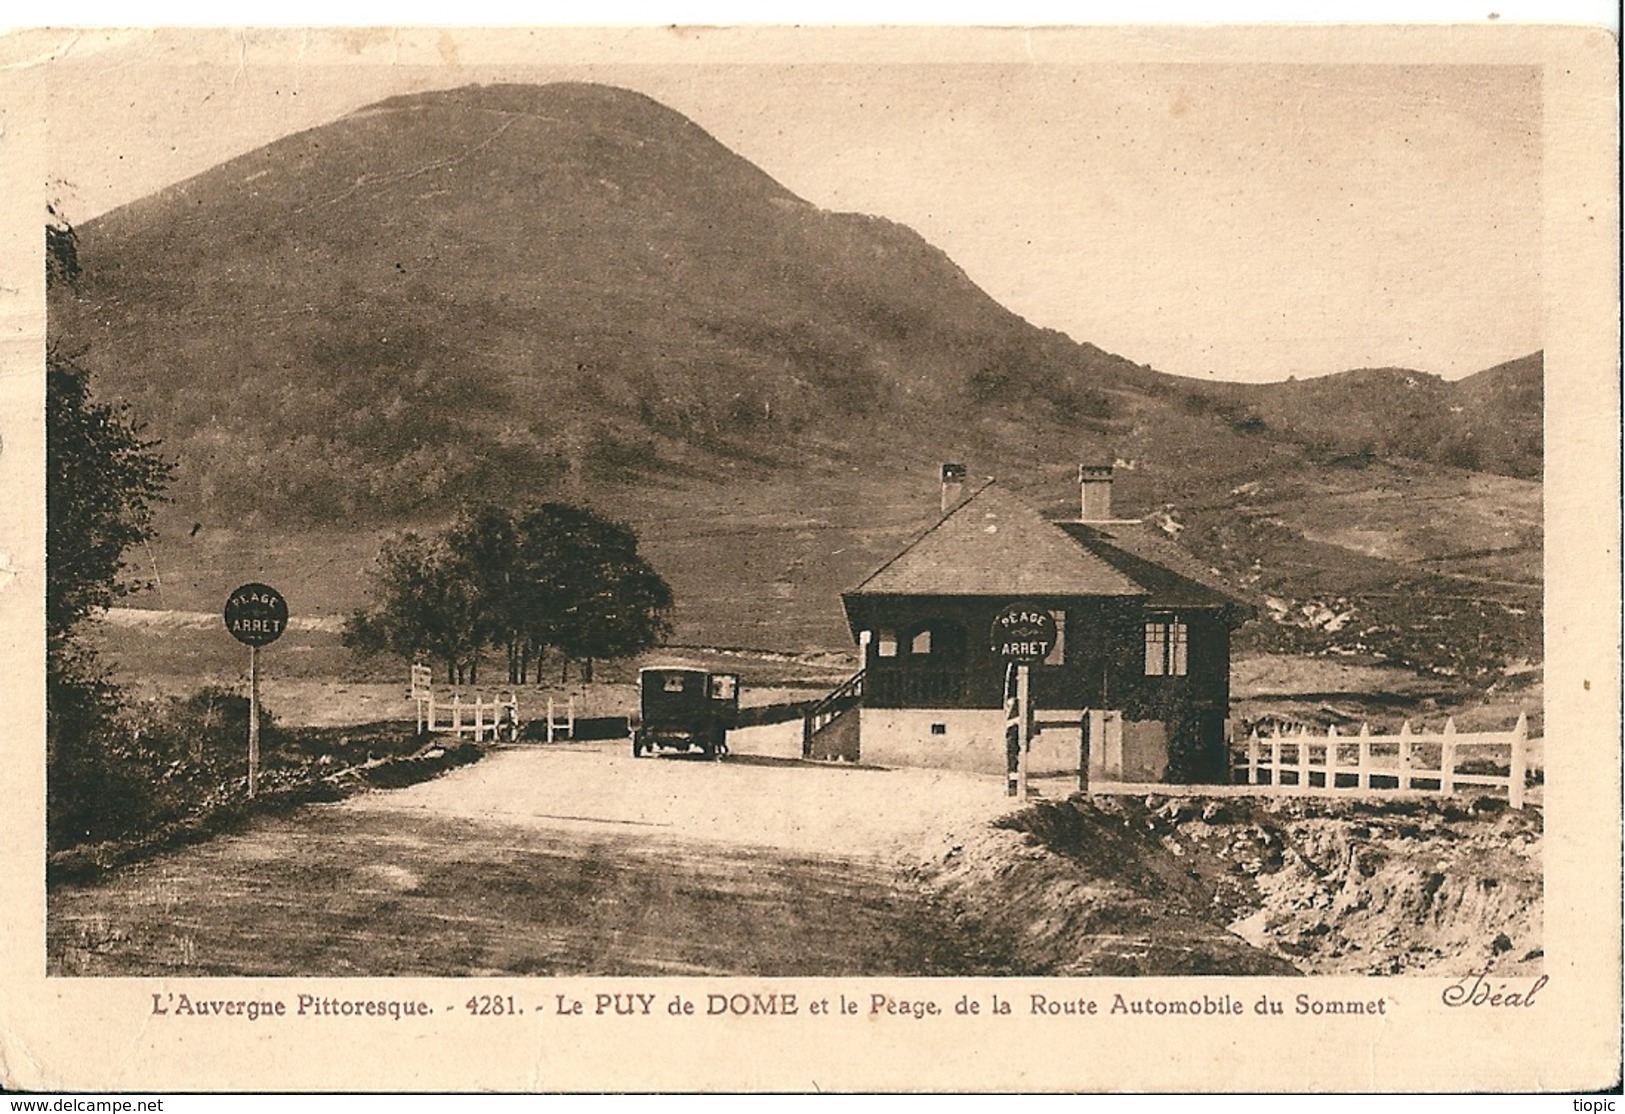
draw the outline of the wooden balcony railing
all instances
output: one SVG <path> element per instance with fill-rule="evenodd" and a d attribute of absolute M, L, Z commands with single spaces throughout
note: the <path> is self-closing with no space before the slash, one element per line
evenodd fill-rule
<path fill-rule="evenodd" d="M 969 671 L 963 668 L 933 669 L 910 668 L 892 669 L 877 667 L 869 671 L 865 702 L 874 707 L 965 707 L 973 705 L 968 692 Z M 990 706 L 996 706 L 998 696 L 994 693 Z"/>

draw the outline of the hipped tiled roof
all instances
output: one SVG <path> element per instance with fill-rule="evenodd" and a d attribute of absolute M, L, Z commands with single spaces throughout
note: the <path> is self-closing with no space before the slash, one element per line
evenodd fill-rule
<path fill-rule="evenodd" d="M 1150 608 L 1235 607 L 1250 609 L 1179 546 L 1150 528 L 1135 522 L 1086 523 L 1049 521 L 991 483 L 963 503 L 847 595 L 1100 596 L 1141 597 Z"/>
<path fill-rule="evenodd" d="M 960 504 L 921 537 L 857 587 L 850 595 L 1079 595 L 1142 596 L 1147 590 L 1108 562 L 1078 544 L 1023 503 L 990 484 Z"/>

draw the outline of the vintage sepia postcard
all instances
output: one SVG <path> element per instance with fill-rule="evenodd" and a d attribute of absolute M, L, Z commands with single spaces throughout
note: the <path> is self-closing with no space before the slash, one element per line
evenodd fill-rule
<path fill-rule="evenodd" d="M 1617 1086 L 1621 1029 L 1618 79 L 1614 38 L 1587 28 L 627 28 L 30 31 L 3 39 L 0 627 L 5 642 L 0 1086 L 19 1091 L 1568 1091 Z"/>

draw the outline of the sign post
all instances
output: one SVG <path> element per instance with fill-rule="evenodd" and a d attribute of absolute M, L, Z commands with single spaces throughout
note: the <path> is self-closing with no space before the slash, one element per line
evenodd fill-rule
<path fill-rule="evenodd" d="M 230 594 L 224 608 L 224 624 L 235 639 L 250 646 L 250 699 L 248 741 L 247 795 L 252 798 L 256 795 L 259 764 L 259 714 L 258 649 L 278 639 L 287 626 L 288 610 L 286 599 L 275 589 L 261 583 L 250 583 L 241 586 Z"/>
<path fill-rule="evenodd" d="M 1024 800 L 1028 797 L 1027 772 L 1034 720 L 1030 689 L 1030 665 L 1048 656 L 1056 645 L 1058 634 L 1054 617 L 1049 610 L 1030 603 L 1018 602 L 1006 606 L 997 613 L 990 628 L 991 649 L 1006 663 L 1005 678 L 1007 769 L 1006 794 Z"/>
<path fill-rule="evenodd" d="M 1004 687 L 1006 762 L 1006 796 L 1019 797 L 1024 790 L 1024 775 L 1022 728 L 1024 717 L 1020 699 L 1021 686 L 1018 672 L 1028 668 L 1009 661 L 1005 666 Z"/>
<path fill-rule="evenodd" d="M 410 676 L 410 696 L 416 707 L 417 734 L 422 735 L 432 730 L 433 725 L 431 671 L 429 666 L 415 662 L 411 667 Z"/>

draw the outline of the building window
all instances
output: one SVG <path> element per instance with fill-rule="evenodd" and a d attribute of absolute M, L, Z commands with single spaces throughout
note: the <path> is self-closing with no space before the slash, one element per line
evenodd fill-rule
<path fill-rule="evenodd" d="M 898 645 L 896 632 L 892 630 L 879 630 L 876 635 L 877 656 L 884 658 L 892 658 L 897 656 L 898 650 Z"/>
<path fill-rule="evenodd" d="M 1188 635 L 1186 623 L 1176 616 L 1156 616 L 1147 620 L 1145 627 L 1145 674 L 1149 676 L 1183 676 L 1187 674 L 1187 649 Z"/>
<path fill-rule="evenodd" d="M 910 643 L 910 653 L 914 655 L 930 655 L 932 646 L 932 631 L 927 628 L 921 630 L 914 635 Z"/>

